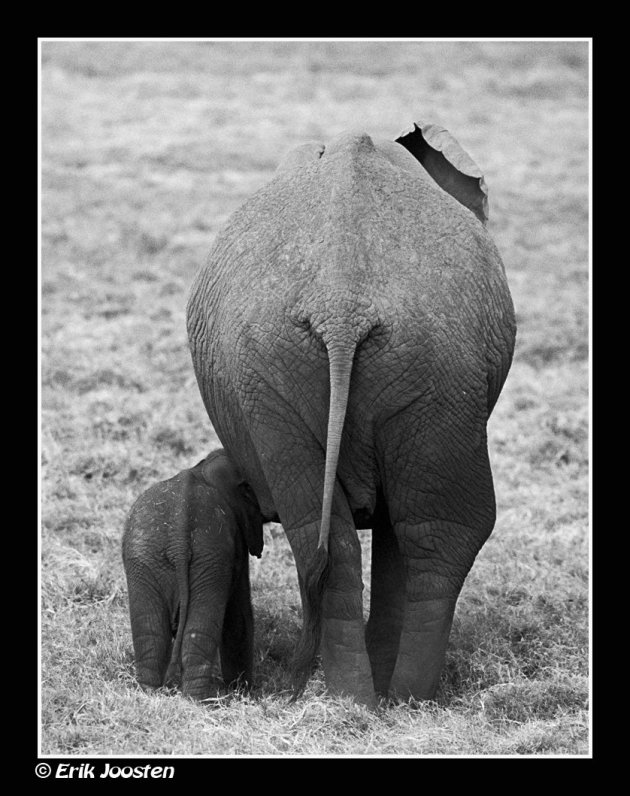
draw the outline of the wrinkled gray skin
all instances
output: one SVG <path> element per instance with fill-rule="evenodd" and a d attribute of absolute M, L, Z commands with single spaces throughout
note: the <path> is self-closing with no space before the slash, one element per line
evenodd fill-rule
<path fill-rule="evenodd" d="M 253 619 L 250 594 L 248 552 L 259 557 L 263 548 L 262 518 L 254 497 L 223 450 L 219 449 L 195 466 L 151 487 L 139 497 L 130 511 L 123 537 L 123 558 L 127 581 L 137 680 L 146 691 L 158 688 L 173 678 L 181 680 L 182 693 L 193 698 L 202 699 L 210 696 L 213 667 L 219 647 L 222 673 L 225 684 L 247 685 L 251 682 L 253 658 Z"/>
<path fill-rule="evenodd" d="M 366 133 L 344 133 L 326 146 L 308 143 L 291 152 L 272 180 L 231 216 L 192 286 L 188 309 L 189 342 L 200 390 L 214 428 L 254 491 L 265 519 L 280 519 L 295 557 L 302 594 L 304 622 L 295 661 L 296 695 L 303 689 L 316 653 L 320 651 L 327 687 L 372 707 L 378 695 L 423 699 L 435 696 L 456 602 L 466 575 L 495 522 L 495 499 L 487 449 L 486 424 L 510 367 L 515 337 L 514 313 L 501 259 L 483 224 L 484 194 L 465 206 L 470 187 L 479 192 L 480 181 L 459 173 L 422 142 L 415 132 L 406 143 L 373 141 Z M 357 528 L 372 528 L 371 610 L 366 628 L 363 623 L 361 554 Z"/>

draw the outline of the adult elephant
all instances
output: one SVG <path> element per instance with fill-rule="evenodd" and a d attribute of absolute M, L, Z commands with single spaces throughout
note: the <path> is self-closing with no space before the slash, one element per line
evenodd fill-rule
<path fill-rule="evenodd" d="M 232 215 L 193 284 L 188 306 L 188 331 L 194 367 L 205 406 L 222 444 L 246 475 L 266 519 L 280 518 L 295 557 L 303 602 L 303 626 L 295 661 L 296 694 L 301 693 L 319 650 L 328 689 L 372 706 L 377 694 L 422 699 L 435 695 L 456 602 L 467 572 L 495 523 L 495 502 L 485 426 L 510 368 L 515 336 L 514 312 L 501 259 L 484 226 L 487 206 L 485 184 L 475 165 L 446 130 L 419 123 L 393 141 L 374 141 L 366 133 L 342 133 L 328 145 L 305 143 L 287 156 L 272 180 Z M 356 528 L 372 528 L 371 606 L 367 628 L 363 623 L 361 553 Z"/>

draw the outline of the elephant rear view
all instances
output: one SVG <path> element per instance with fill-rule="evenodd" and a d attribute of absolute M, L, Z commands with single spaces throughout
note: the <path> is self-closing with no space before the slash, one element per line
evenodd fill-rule
<path fill-rule="evenodd" d="M 188 307 L 188 332 L 195 372 L 207 412 L 224 447 L 246 475 L 266 519 L 280 519 L 295 557 L 303 604 L 303 627 L 295 659 L 296 694 L 303 689 L 315 656 L 320 651 L 328 689 L 374 706 L 377 694 L 431 699 L 437 687 L 457 597 L 473 561 L 495 523 L 495 499 L 487 449 L 486 424 L 510 368 L 515 338 L 514 312 L 501 259 L 484 226 L 487 213 L 485 184 L 474 164 L 446 131 L 419 123 L 395 141 L 377 141 L 365 133 L 343 133 L 328 145 L 304 144 L 286 156 L 273 179 L 232 215 L 193 284 Z M 363 621 L 361 554 L 357 528 L 372 528 L 371 606 L 367 627 Z"/>

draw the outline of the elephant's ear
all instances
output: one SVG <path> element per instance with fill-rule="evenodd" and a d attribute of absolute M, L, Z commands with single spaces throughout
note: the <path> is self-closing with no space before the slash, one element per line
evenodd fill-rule
<path fill-rule="evenodd" d="M 244 519 L 244 525 L 242 529 L 249 554 L 257 558 L 261 558 L 264 544 L 263 535 L 263 519 L 259 509 L 258 502 L 254 493 L 250 486 L 246 482 L 241 482 L 239 486 L 245 510 L 243 513 Z"/>
<path fill-rule="evenodd" d="M 484 226 L 488 219 L 488 192 L 482 172 L 451 134 L 441 126 L 416 122 L 411 128 L 400 133 L 395 140 L 406 148 L 422 165 L 438 185 L 474 213 Z"/>
<path fill-rule="evenodd" d="M 260 518 L 248 523 L 245 532 L 245 539 L 248 551 L 250 555 L 257 558 L 261 558 L 264 545 L 263 536 L 263 527 L 262 518 Z"/>

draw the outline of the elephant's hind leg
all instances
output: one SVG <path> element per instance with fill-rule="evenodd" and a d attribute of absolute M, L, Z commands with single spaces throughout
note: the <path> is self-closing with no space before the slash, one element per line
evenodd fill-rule
<path fill-rule="evenodd" d="M 426 440 L 414 440 L 412 435 L 400 440 L 396 459 L 392 458 L 386 468 L 388 510 L 404 565 L 405 594 L 403 619 L 398 653 L 390 685 L 390 693 L 400 698 L 433 699 L 438 686 L 456 603 L 463 584 L 476 556 L 492 529 L 495 518 L 494 492 L 484 435 L 471 440 L 470 426 L 457 428 L 440 438 L 440 445 L 429 446 Z"/>
<path fill-rule="evenodd" d="M 334 496 L 329 541 L 329 568 L 322 604 L 320 651 L 327 689 L 332 693 L 350 695 L 358 702 L 373 707 L 376 703 L 371 670 L 365 642 L 365 627 L 363 617 L 363 588 L 360 544 L 349 506 L 341 488 L 337 483 Z M 314 503 L 310 522 L 292 526 L 286 522 L 279 504 L 280 515 L 295 558 L 302 585 L 308 568 L 317 551 L 321 511 L 319 505 Z"/>
<path fill-rule="evenodd" d="M 324 598 L 321 654 L 327 689 L 333 693 L 352 695 L 356 701 L 373 708 L 376 703 L 372 673 L 365 638 L 365 625 L 363 617 L 363 589 L 361 551 L 360 543 L 350 511 L 346 504 L 344 512 L 332 516 L 330 543 L 330 569 Z M 344 498 L 337 484 L 340 500 Z"/>
<path fill-rule="evenodd" d="M 207 556 L 198 554 L 190 569 L 190 595 L 186 623 L 183 629 L 181 654 L 182 672 L 182 694 L 197 700 L 208 698 L 214 691 L 214 672 L 223 629 L 226 606 L 228 601 L 231 573 L 225 566 L 226 554 L 217 549 Z"/>
<path fill-rule="evenodd" d="M 487 534 L 483 529 L 453 521 L 432 520 L 397 522 L 394 527 L 405 566 L 405 595 L 404 616 L 397 659 L 390 686 L 391 694 L 400 698 L 431 699 L 435 696 L 444 662 L 446 649 L 457 599 L 466 576 Z"/>
<path fill-rule="evenodd" d="M 126 567 L 129 586 L 129 606 L 137 680 L 143 689 L 148 691 L 156 689 L 164 685 L 172 648 L 175 605 L 175 581 L 165 576 L 162 581 L 158 580 L 152 570 L 143 563 L 133 559 L 127 561 Z"/>
<path fill-rule="evenodd" d="M 366 629 L 366 643 L 371 665 L 376 693 L 382 696 L 387 695 L 398 652 L 405 605 L 405 577 L 403 561 L 384 503 L 380 502 L 374 516 L 372 532 L 370 613 Z"/>
<path fill-rule="evenodd" d="M 404 699 L 411 697 L 420 700 L 434 698 L 442 672 L 457 596 L 457 592 L 446 596 L 419 596 L 416 600 L 408 591 L 405 603 L 398 653 L 390 684 L 390 695 Z M 416 578 L 412 575 L 407 577 L 407 588 Z M 406 528 L 399 536 L 408 536 L 410 528 Z"/>
<path fill-rule="evenodd" d="M 322 606 L 320 651 L 327 689 L 332 693 L 351 695 L 358 702 L 372 707 L 376 704 L 371 670 L 365 642 L 365 629 L 362 611 L 361 553 L 356 531 L 352 522 L 342 524 L 334 516 L 330 540 L 330 568 L 326 583 Z M 305 546 L 305 537 L 310 536 L 314 542 L 311 547 L 313 557 L 317 548 L 319 521 L 308 526 L 288 530 L 287 535 L 297 561 L 303 560 L 304 564 L 298 563 L 301 584 L 309 557 L 302 557 Z"/>

